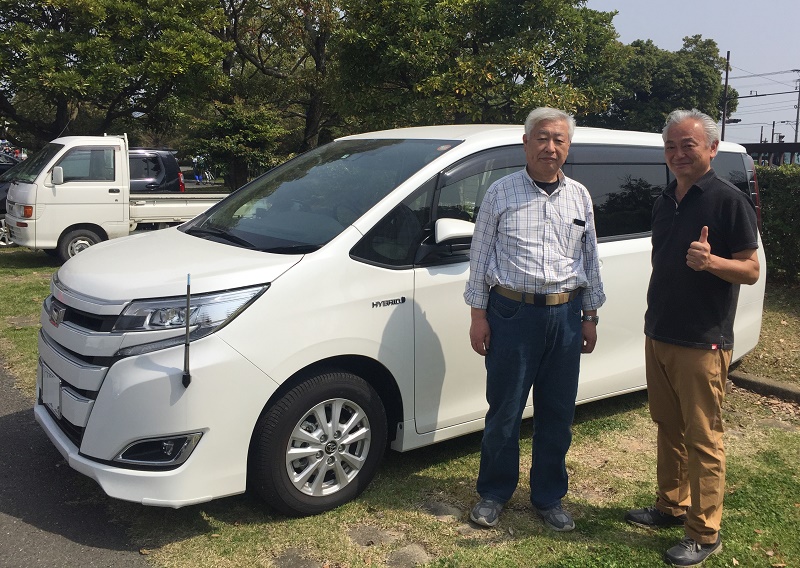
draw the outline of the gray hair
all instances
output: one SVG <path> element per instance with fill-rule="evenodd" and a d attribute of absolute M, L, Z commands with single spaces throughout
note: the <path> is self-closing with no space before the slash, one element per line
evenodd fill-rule
<path fill-rule="evenodd" d="M 700 122 L 706 135 L 708 145 L 710 146 L 716 141 L 720 141 L 720 134 L 716 122 L 709 116 L 696 109 L 688 110 L 678 109 L 669 114 L 662 132 L 662 137 L 665 143 L 667 140 L 668 132 L 671 127 L 688 119 L 693 119 Z"/>
<path fill-rule="evenodd" d="M 569 139 L 571 141 L 573 137 L 576 124 L 573 116 L 563 111 L 548 107 L 540 107 L 531 111 L 528 115 L 525 122 L 525 132 L 526 136 L 530 137 L 532 132 L 539 123 L 545 121 L 563 121 L 567 123 Z"/>

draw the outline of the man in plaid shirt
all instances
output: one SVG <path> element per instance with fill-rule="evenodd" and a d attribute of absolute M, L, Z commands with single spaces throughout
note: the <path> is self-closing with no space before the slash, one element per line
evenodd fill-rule
<path fill-rule="evenodd" d="M 528 395 L 533 388 L 534 421 L 532 466 L 530 473 L 531 501 L 540 518 L 554 531 L 574 530 L 575 522 L 560 502 L 569 488 L 565 457 L 571 441 L 581 353 L 592 353 L 597 339 L 598 309 L 605 301 L 600 275 L 592 202 L 587 188 L 560 172 L 567 157 L 576 122 L 570 115 L 552 108 L 537 108 L 528 115 L 523 138 L 527 167 L 496 182 L 488 190 L 477 215 L 470 255 L 470 276 L 464 296 L 471 309 L 470 341 L 474 350 L 485 357 L 489 409 L 486 416 L 477 489 L 481 498 L 469 516 L 477 525 L 495 527 L 505 503 L 511 498 L 519 479 L 519 434 L 521 419 Z"/>

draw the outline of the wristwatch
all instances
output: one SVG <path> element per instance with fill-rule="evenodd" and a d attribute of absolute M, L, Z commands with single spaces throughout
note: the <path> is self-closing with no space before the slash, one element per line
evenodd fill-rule
<path fill-rule="evenodd" d="M 592 322 L 596 324 L 596 326 L 599 322 L 599 316 L 595 315 L 585 315 L 581 316 L 581 321 L 584 322 Z"/>

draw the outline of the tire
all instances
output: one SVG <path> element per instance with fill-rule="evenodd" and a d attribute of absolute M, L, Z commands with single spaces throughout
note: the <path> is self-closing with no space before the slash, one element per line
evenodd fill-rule
<path fill-rule="evenodd" d="M 16 244 L 11 240 L 10 235 L 5 225 L 5 214 L 0 214 L 0 248 L 7 248 L 16 246 Z"/>
<path fill-rule="evenodd" d="M 363 379 L 347 372 L 328 372 L 315 376 L 292 389 L 260 418 L 254 433 L 250 486 L 274 509 L 289 516 L 305 516 L 318 514 L 335 508 L 356 498 L 369 484 L 385 451 L 387 439 L 387 426 L 385 410 L 377 392 Z"/>
<path fill-rule="evenodd" d="M 78 229 L 65 234 L 60 239 L 58 245 L 58 256 L 62 262 L 66 262 L 70 258 L 81 252 L 90 246 L 101 242 L 101 237 L 91 230 L 85 229 Z"/>

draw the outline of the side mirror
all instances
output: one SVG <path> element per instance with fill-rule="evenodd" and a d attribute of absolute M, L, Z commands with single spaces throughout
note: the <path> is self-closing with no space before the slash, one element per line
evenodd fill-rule
<path fill-rule="evenodd" d="M 472 238 L 475 228 L 475 224 L 471 222 L 459 219 L 445 218 L 437 220 L 435 226 L 435 239 L 437 244 L 450 240 L 468 238 Z"/>
<path fill-rule="evenodd" d="M 55 185 L 60 185 L 64 183 L 63 168 L 60 166 L 55 166 L 52 171 L 52 183 Z"/>

